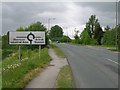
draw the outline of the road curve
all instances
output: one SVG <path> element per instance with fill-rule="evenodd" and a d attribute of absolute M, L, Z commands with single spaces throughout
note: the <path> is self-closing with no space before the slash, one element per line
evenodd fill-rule
<path fill-rule="evenodd" d="M 81 46 L 65 44 L 54 44 L 57 46 L 61 48 L 61 49 L 65 54 L 68 59 L 69 62 L 72 70 L 75 84 L 76 88 L 118 88 L 118 57 L 118 53 L 117 53 L 110 51 L 105 50 L 104 51 L 105 47 L 101 47 L 85 46 Z"/>

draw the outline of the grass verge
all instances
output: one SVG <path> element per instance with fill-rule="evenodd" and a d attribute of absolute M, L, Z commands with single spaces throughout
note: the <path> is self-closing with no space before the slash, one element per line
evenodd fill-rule
<path fill-rule="evenodd" d="M 61 69 L 59 74 L 58 77 L 56 84 L 56 88 L 59 88 L 57 89 L 62 88 L 73 88 L 72 80 L 72 76 L 70 68 L 67 64 L 66 66 L 65 66 Z"/>
<path fill-rule="evenodd" d="M 120 49 L 106 49 L 112 51 L 116 51 L 120 52 Z"/>
<path fill-rule="evenodd" d="M 56 55 L 57 55 L 62 58 L 65 58 L 65 56 L 63 52 L 62 52 L 60 48 L 52 44 L 50 44 L 51 48 L 53 48 L 54 52 L 55 50 Z"/>
<path fill-rule="evenodd" d="M 91 45 L 93 44 L 89 45 L 82 44 L 72 43 L 66 43 L 68 44 L 75 45 L 86 46 L 90 46 L 103 47 L 114 47 L 116 46 L 112 46 L 102 45 Z"/>
<path fill-rule="evenodd" d="M 67 65 L 65 66 L 61 69 L 56 82 L 55 88 L 59 89 L 60 88 L 73 88 L 72 74 L 71 69 L 70 71 L 70 67 L 71 66 Z M 52 47 L 56 54 L 57 55 L 60 57 L 65 58 L 65 56 L 63 52 L 62 52 L 60 48 L 52 44 L 49 45 Z"/>
<path fill-rule="evenodd" d="M 2 88 L 21 88 L 25 87 L 26 84 L 41 71 L 42 71 L 44 67 L 46 67 L 51 59 L 49 55 L 48 54 L 48 50 L 49 49 L 45 48 L 41 50 L 41 56 L 40 58 L 38 57 L 39 53 L 38 54 L 38 49 L 32 50 L 31 49 L 27 51 L 28 50 L 22 50 L 22 58 L 20 62 L 18 62 L 18 52 L 11 54 L 11 56 L 6 58 L 7 59 L 3 60 L 2 65 L 3 69 L 2 74 L 3 72 L 2 81 Z"/>

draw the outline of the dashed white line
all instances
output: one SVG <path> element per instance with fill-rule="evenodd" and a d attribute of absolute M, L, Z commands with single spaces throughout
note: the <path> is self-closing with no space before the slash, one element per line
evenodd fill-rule
<path fill-rule="evenodd" d="M 107 60 L 119 65 L 120 65 L 119 63 L 108 58 L 106 58 Z"/>

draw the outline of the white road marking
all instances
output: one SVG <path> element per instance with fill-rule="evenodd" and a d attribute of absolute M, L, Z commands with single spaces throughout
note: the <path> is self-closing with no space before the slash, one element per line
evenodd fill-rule
<path fill-rule="evenodd" d="M 107 60 L 119 65 L 120 65 L 119 63 L 108 58 L 106 58 Z"/>

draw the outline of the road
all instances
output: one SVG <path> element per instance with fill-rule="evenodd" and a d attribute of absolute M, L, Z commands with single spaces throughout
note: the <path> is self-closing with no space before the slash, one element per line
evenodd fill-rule
<path fill-rule="evenodd" d="M 118 88 L 118 65 L 119 67 L 118 58 L 118 54 L 119 53 L 105 50 L 107 48 L 105 47 L 101 47 L 85 46 L 81 46 L 65 44 L 60 44 L 54 44 L 57 46 L 61 48 L 61 49 L 65 54 L 70 64 L 73 74 L 74 81 L 76 89 L 77 88 Z"/>

